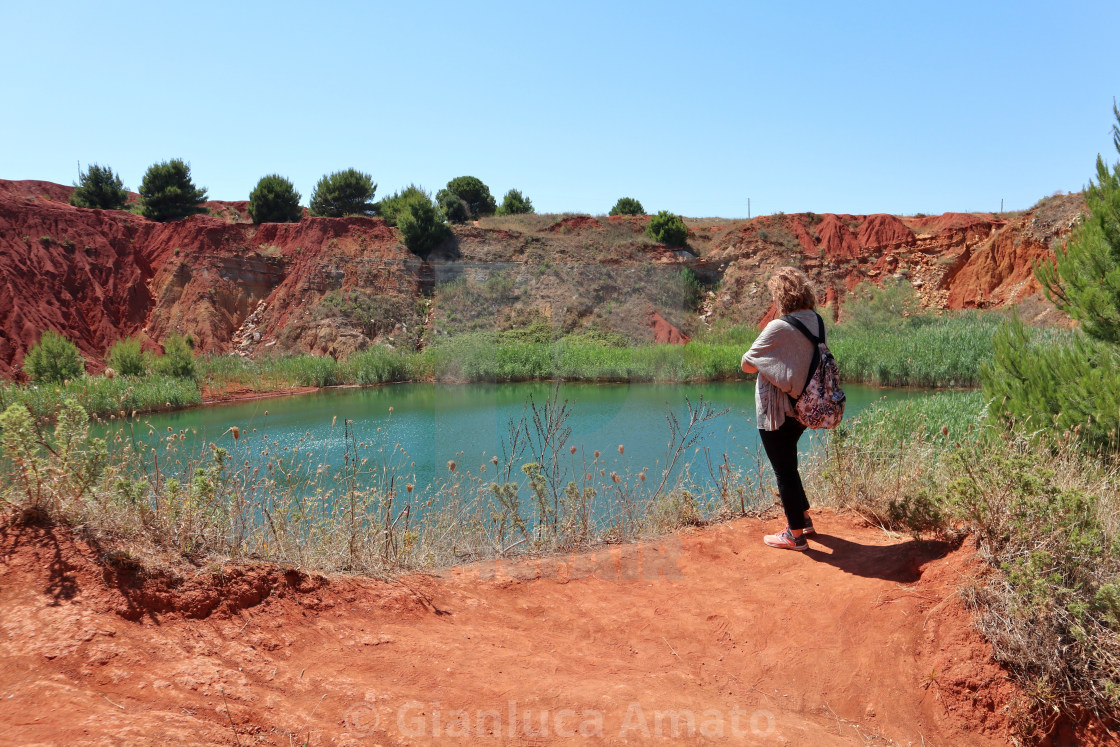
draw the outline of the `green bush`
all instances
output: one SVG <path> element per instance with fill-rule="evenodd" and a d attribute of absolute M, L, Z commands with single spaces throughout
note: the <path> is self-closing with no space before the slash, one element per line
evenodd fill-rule
<path fill-rule="evenodd" d="M 26 509 L 44 511 L 54 519 L 64 519 L 68 510 L 81 508 L 90 492 L 105 470 L 108 454 L 104 439 L 88 439 L 89 419 L 86 410 L 74 400 L 68 398 L 61 403 L 53 436 L 53 446 L 45 443 L 38 434 L 29 411 L 19 403 L 9 406 L 0 415 L 0 449 L 6 456 L 4 468 L 0 475 L 0 503 L 9 502 Z"/>
<path fill-rule="evenodd" d="M 444 189 L 437 194 L 437 202 L 439 210 L 446 220 L 453 223 L 465 223 L 470 217 L 470 210 L 466 202 L 456 194 Z"/>
<path fill-rule="evenodd" d="M 519 190 L 515 189 L 510 189 L 504 197 L 502 202 L 497 211 L 497 215 L 508 215 L 534 213 L 535 211 L 530 199 L 523 196 Z"/>
<path fill-rule="evenodd" d="M 382 294 L 353 289 L 329 291 L 313 308 L 313 318 L 318 320 L 327 319 L 335 320 L 335 327 L 340 320 L 356 327 L 367 337 L 372 338 L 390 334 L 399 324 L 416 335 L 421 331 L 415 303 L 411 297 L 392 294 Z"/>
<path fill-rule="evenodd" d="M 425 197 L 417 197 L 406 202 L 398 219 L 398 226 L 406 246 L 412 253 L 424 258 L 450 236 L 450 229 L 441 220 L 435 205 Z"/>
<path fill-rule="evenodd" d="M 843 325 L 850 325 L 869 331 L 885 331 L 920 325 L 934 320 L 934 316 L 923 312 L 917 292 L 908 281 L 894 282 L 885 279 L 880 287 L 866 281 L 861 283 L 851 292 L 842 309 Z"/>
<path fill-rule="evenodd" d="M 608 214 L 612 216 L 617 215 L 645 215 L 645 210 L 641 203 L 636 199 L 628 197 L 621 197 Z"/>
<path fill-rule="evenodd" d="M 163 222 L 177 220 L 206 211 L 202 204 L 206 198 L 206 190 L 197 188 L 191 179 L 190 166 L 180 159 L 173 159 L 150 166 L 144 176 L 139 189 L 141 214 L 150 219 Z"/>
<path fill-rule="evenodd" d="M 662 210 L 652 217 L 646 231 L 647 235 L 660 243 L 672 246 L 684 246 L 688 236 L 688 230 L 683 218 L 668 211 Z"/>
<path fill-rule="evenodd" d="M 91 164 L 87 170 L 79 176 L 79 181 L 69 199 L 70 204 L 77 207 L 120 210 L 127 204 L 128 194 L 119 176 L 110 167 Z"/>
<path fill-rule="evenodd" d="M 350 215 L 374 215 L 377 206 L 372 202 L 377 186 L 370 175 L 351 168 L 323 176 L 315 186 L 310 201 L 310 215 L 320 217 L 342 217 Z"/>
<path fill-rule="evenodd" d="M 196 374 L 195 358 L 193 349 L 186 338 L 178 334 L 172 334 L 163 341 L 164 353 L 156 362 L 155 368 L 158 373 L 169 376 L 184 378 L 194 378 Z"/>
<path fill-rule="evenodd" d="M 118 341 L 109 349 L 106 360 L 107 366 L 124 376 L 142 376 L 146 374 L 148 366 L 146 358 L 143 352 L 140 340 L 133 338 L 125 338 Z"/>
<path fill-rule="evenodd" d="M 472 176 L 460 176 L 449 181 L 445 190 L 441 190 L 437 198 L 442 208 L 447 194 L 453 194 L 463 201 L 466 205 L 468 216 L 471 220 L 486 216 L 493 215 L 497 208 L 496 202 L 489 189 L 481 180 Z M 448 214 L 448 219 L 453 220 L 452 216 Z"/>
<path fill-rule="evenodd" d="M 424 200 L 432 204 L 432 196 L 421 187 L 413 184 L 381 200 L 377 205 L 377 214 L 385 220 L 388 225 L 397 227 L 399 216 L 406 204 L 414 200 Z"/>
<path fill-rule="evenodd" d="M 29 350 L 23 361 L 23 371 L 31 381 L 41 383 L 57 383 L 78 378 L 84 371 L 84 362 L 78 349 L 71 341 L 54 331 L 48 330 L 43 332 L 38 343 Z"/>
<path fill-rule="evenodd" d="M 698 307 L 703 296 L 704 290 L 704 286 L 694 271 L 687 267 L 682 269 L 680 274 L 682 294 L 682 304 L 686 309 L 694 310 Z"/>
<path fill-rule="evenodd" d="M 299 222 L 303 216 L 303 211 L 299 204 L 300 195 L 290 180 L 277 174 L 270 174 L 261 178 L 250 194 L 248 210 L 254 223 L 272 223 Z"/>

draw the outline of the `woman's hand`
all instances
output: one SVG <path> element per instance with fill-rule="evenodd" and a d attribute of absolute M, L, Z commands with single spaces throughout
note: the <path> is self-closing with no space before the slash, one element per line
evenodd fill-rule
<path fill-rule="evenodd" d="M 744 358 L 741 365 L 743 372 L 750 374 L 757 373 L 758 369 L 749 362 Z"/>

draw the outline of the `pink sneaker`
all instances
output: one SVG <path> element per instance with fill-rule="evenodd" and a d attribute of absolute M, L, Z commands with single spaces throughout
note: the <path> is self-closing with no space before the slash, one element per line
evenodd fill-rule
<path fill-rule="evenodd" d="M 764 543 L 769 546 L 777 548 L 804 551 L 809 547 L 804 535 L 795 538 L 788 526 L 780 533 L 775 535 L 766 535 L 764 538 Z"/>

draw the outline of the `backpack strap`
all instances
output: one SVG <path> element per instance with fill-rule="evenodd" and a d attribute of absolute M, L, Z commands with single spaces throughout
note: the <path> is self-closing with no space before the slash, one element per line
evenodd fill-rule
<path fill-rule="evenodd" d="M 825 328 L 823 320 L 818 313 L 814 312 L 817 318 L 820 332 L 819 336 L 813 334 L 798 320 L 790 314 L 780 318 L 801 332 L 813 345 L 813 356 L 802 391 L 803 394 L 814 374 L 820 362 L 819 344 L 826 342 Z M 797 399 L 788 394 L 792 404 L 796 405 Z"/>
<path fill-rule="evenodd" d="M 790 314 L 782 317 L 781 320 L 796 328 L 812 342 L 816 345 L 826 341 L 825 327 L 822 319 L 819 314 L 815 314 L 817 318 L 820 331 L 820 336 L 810 333 L 804 324 Z"/>

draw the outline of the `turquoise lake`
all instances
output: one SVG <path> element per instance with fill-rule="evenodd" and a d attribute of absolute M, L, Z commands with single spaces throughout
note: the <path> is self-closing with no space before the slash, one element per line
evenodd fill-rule
<path fill-rule="evenodd" d="M 214 443 L 232 451 L 237 465 L 261 466 L 271 459 L 295 460 L 306 469 L 325 464 L 325 474 L 342 464 L 348 443 L 382 475 L 391 473 L 421 489 L 447 473 L 449 463 L 488 482 L 496 476 L 491 457 L 503 458 L 502 440 L 508 437 L 510 420 L 519 420 L 531 399 L 542 406 L 555 391 L 555 383 L 450 385 L 406 384 L 359 389 L 332 389 L 315 393 L 149 415 L 133 422 L 130 437 L 152 443 L 173 433 L 177 435 L 174 451 L 160 445 L 162 475 L 171 476 Z M 752 469 L 761 453 L 754 419 L 754 381 L 686 385 L 565 383 L 560 386 L 559 400 L 568 402 L 570 435 L 562 448 L 573 473 L 592 461 L 594 451 L 601 451 L 600 467 L 608 471 L 639 473 L 644 468 L 659 476 L 664 468 L 670 431 L 666 419 L 670 410 L 687 425 L 686 397 L 696 406 L 701 399 L 726 413 L 707 424 L 706 437 L 681 457 L 696 481 L 710 480 L 701 449 L 707 447 L 715 463 L 726 453 L 732 465 Z M 846 421 L 874 402 L 923 395 L 927 392 L 847 385 Z M 828 435 L 809 432 L 802 442 L 803 452 Z M 235 441 L 230 428 L 236 426 L 241 437 Z M 345 423 L 353 420 L 349 440 Z"/>

